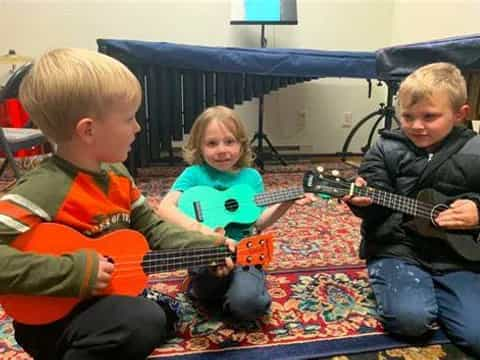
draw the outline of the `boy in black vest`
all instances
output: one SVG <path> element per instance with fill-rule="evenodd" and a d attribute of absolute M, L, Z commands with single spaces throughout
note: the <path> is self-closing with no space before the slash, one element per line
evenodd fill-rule
<path fill-rule="evenodd" d="M 469 110 L 465 81 L 458 68 L 448 63 L 436 63 L 419 68 L 403 81 L 399 89 L 397 111 L 401 129 L 383 132 L 374 146 L 367 152 L 360 168 L 356 186 L 370 186 L 385 192 L 368 191 L 371 196 L 349 196 L 345 198 L 354 213 L 363 219 L 360 256 L 367 260 L 369 275 L 377 303 L 377 311 L 386 330 L 390 333 L 415 338 L 428 337 L 435 323 L 439 324 L 454 343 L 476 356 L 480 356 L 480 313 L 477 308 L 480 303 L 480 244 L 478 240 L 479 226 L 480 180 L 480 137 L 461 125 Z M 431 206 L 430 202 L 415 202 L 414 198 L 424 189 L 433 189 L 442 194 L 431 204 L 444 203 L 446 207 Z M 411 217 L 404 213 L 414 214 L 431 226 L 411 225 Z"/>

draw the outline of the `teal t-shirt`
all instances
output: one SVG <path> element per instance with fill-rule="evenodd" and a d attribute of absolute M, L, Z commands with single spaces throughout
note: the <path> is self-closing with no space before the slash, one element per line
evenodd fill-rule
<path fill-rule="evenodd" d="M 240 184 L 245 184 L 250 186 L 256 194 L 264 191 L 263 179 L 258 171 L 249 167 L 241 169 L 235 172 L 224 172 L 203 164 L 201 165 L 193 165 L 186 168 L 179 176 L 173 184 L 171 189 L 182 192 L 195 186 L 207 186 L 212 187 L 218 190 L 226 190 L 232 186 Z M 236 240 L 240 240 L 252 234 L 253 224 L 243 224 L 233 223 L 228 225 L 225 229 L 227 236 Z"/>

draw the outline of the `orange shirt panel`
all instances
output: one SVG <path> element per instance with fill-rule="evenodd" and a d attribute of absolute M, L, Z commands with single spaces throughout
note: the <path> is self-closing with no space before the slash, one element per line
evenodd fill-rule
<path fill-rule="evenodd" d="M 97 184 L 90 174 L 80 173 L 75 179 L 66 197 L 57 214 L 55 221 L 69 225 L 83 232 L 93 230 L 106 221 L 110 215 L 123 214 L 129 215 L 132 201 L 130 195 L 131 195 L 130 182 L 128 178 L 109 173 L 109 184 L 107 193 Z"/>

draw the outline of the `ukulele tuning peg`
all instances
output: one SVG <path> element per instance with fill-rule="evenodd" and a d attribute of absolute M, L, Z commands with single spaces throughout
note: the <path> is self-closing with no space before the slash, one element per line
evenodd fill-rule
<path fill-rule="evenodd" d="M 340 174 L 339 170 L 335 170 L 337 169 L 333 170 L 332 169 L 331 173 L 333 176 L 338 177 Z"/>
<path fill-rule="evenodd" d="M 317 166 L 316 169 L 318 173 L 323 173 L 324 172 L 324 168 L 321 166 Z"/>

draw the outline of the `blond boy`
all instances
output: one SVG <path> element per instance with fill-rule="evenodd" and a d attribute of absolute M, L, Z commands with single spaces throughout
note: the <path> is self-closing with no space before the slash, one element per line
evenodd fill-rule
<path fill-rule="evenodd" d="M 56 153 L 37 168 L 25 175 L 12 191 L 0 199 L 0 293 L 76 297 L 84 299 L 70 314 L 55 322 L 44 325 L 30 325 L 14 322 L 16 340 L 34 359 L 145 359 L 157 345 L 163 342 L 172 326 L 172 310 L 143 297 L 113 296 L 96 296 L 109 285 L 116 265 L 94 250 L 82 249 L 64 256 L 51 256 L 22 252 L 9 246 L 17 236 L 44 222 L 54 222 L 66 225 L 89 237 L 97 237 L 113 230 L 127 228 L 137 230 L 145 236 L 151 249 L 209 246 L 213 245 L 215 237 L 187 231 L 162 221 L 153 213 L 121 162 L 125 161 L 136 134 L 140 129 L 135 116 L 141 101 L 141 88 L 135 76 L 121 63 L 105 55 L 82 49 L 57 49 L 48 52 L 39 59 L 24 79 L 20 89 L 20 99 L 33 121 L 57 147 Z"/>
<path fill-rule="evenodd" d="M 378 205 L 378 199 L 366 197 L 345 197 L 353 212 L 362 218 L 362 239 L 360 255 L 367 260 L 369 275 L 377 303 L 377 311 L 387 331 L 396 336 L 429 339 L 436 324 L 441 326 L 452 341 L 476 357 L 480 357 L 480 313 L 477 308 L 480 301 L 480 245 L 478 241 L 479 230 L 480 178 L 480 138 L 462 125 L 469 110 L 465 81 L 459 69 L 449 63 L 435 63 L 419 68 L 402 82 L 398 95 L 398 113 L 401 129 L 384 132 L 375 145 L 365 156 L 355 183 L 360 186 L 367 185 L 387 192 L 380 195 L 392 202 L 396 201 L 397 209 L 408 206 L 415 211 L 417 218 L 425 217 L 432 226 L 426 229 L 406 224 L 412 218 L 401 212 Z M 414 198 L 420 190 L 434 190 L 448 208 L 430 206 L 438 202 L 415 203 L 395 198 L 391 193 Z M 443 229 L 438 236 L 431 229 Z M 463 234 L 462 238 L 452 238 L 452 234 Z"/>

